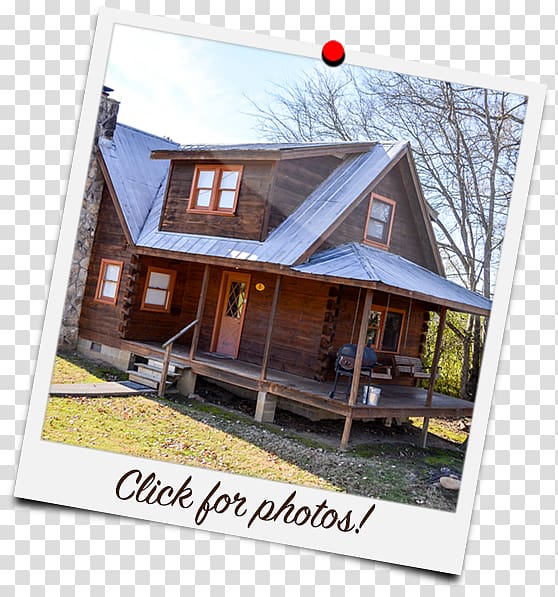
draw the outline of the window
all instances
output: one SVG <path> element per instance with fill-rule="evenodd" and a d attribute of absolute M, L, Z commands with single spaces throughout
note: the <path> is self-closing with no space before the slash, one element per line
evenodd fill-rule
<path fill-rule="evenodd" d="M 373 306 L 369 316 L 367 335 L 366 339 L 368 344 L 376 350 L 384 352 L 399 352 L 401 337 L 405 315 L 404 310 L 392 309 L 387 309 L 382 306 Z"/>
<path fill-rule="evenodd" d="M 176 271 L 150 267 L 148 270 L 141 308 L 145 310 L 168 312 L 170 311 L 172 296 L 176 275 Z"/>
<path fill-rule="evenodd" d="M 365 241 L 387 248 L 389 245 L 394 213 L 396 204 L 393 200 L 373 194 L 372 193 L 369 210 L 365 235 Z"/>
<path fill-rule="evenodd" d="M 190 198 L 189 211 L 230 215 L 235 213 L 242 171 L 242 166 L 232 165 L 206 165 L 196 166 Z"/>
<path fill-rule="evenodd" d="M 123 265 L 123 262 L 104 259 L 101 262 L 99 277 L 96 290 L 95 300 L 99 302 L 115 305 L 117 301 L 119 287 Z"/>

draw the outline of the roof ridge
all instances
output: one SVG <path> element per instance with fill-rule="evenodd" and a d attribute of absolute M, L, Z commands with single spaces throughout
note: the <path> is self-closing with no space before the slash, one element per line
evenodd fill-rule
<path fill-rule="evenodd" d="M 356 161 L 363 155 L 373 151 L 373 148 L 365 152 L 353 155 L 343 160 L 325 179 L 321 181 L 315 189 L 308 195 L 305 198 L 296 209 L 269 234 L 265 242 L 273 243 L 276 236 L 280 236 L 283 230 L 288 228 L 297 217 L 300 217 L 309 211 L 313 213 L 313 207 L 309 200 L 329 186 L 335 183 L 340 173 L 344 173 Z M 344 190 L 340 187 L 330 196 L 334 196 Z"/>
<path fill-rule="evenodd" d="M 156 135 L 152 133 L 148 132 L 124 123 L 117 122 L 116 126 L 126 128 L 140 133 L 146 136 L 152 137 L 152 138 L 167 142 L 177 146 L 180 147 L 180 143 L 176 142 L 169 138 L 161 137 L 160 135 Z"/>
<path fill-rule="evenodd" d="M 362 267 L 367 274 L 372 278 L 378 280 L 379 276 L 376 270 L 372 265 L 365 257 L 362 253 L 361 248 L 365 247 L 360 243 L 354 242 L 349 243 L 355 256 Z"/>

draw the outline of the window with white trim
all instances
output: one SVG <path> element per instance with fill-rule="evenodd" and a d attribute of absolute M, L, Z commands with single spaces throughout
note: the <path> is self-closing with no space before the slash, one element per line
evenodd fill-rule
<path fill-rule="evenodd" d="M 384 247 L 389 247 L 396 202 L 387 198 L 372 194 L 371 196 L 365 233 L 365 241 Z"/>
<path fill-rule="evenodd" d="M 188 211 L 226 215 L 235 215 L 243 166 L 239 165 L 198 165 L 195 170 Z"/>
<path fill-rule="evenodd" d="M 118 293 L 123 266 L 123 262 L 105 259 L 102 259 L 100 269 L 95 298 L 96 301 L 114 305 L 117 301 Z"/>
<path fill-rule="evenodd" d="M 141 308 L 147 310 L 169 312 L 170 310 L 176 275 L 176 271 L 157 268 L 153 267 L 149 267 L 146 279 Z"/>

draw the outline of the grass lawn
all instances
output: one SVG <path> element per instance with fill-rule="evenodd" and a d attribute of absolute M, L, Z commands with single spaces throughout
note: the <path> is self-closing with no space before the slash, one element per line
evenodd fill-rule
<path fill-rule="evenodd" d="M 55 384 L 74 383 L 92 383 L 102 381 L 114 381 L 127 379 L 127 375 L 123 372 L 109 365 L 103 363 L 90 360 L 76 353 L 65 353 L 59 353 L 56 357 L 51 383 Z"/>
<path fill-rule="evenodd" d="M 429 448 L 425 450 L 406 441 L 360 444 L 344 452 L 332 447 L 331 443 L 273 424 L 259 424 L 245 414 L 207 402 L 185 399 L 181 403 L 150 397 L 139 396 L 119 398 L 51 397 L 48 404 L 42 439 L 102 450 L 256 477 L 446 510 L 454 510 L 458 494 L 443 489 L 432 481 L 432 475 L 443 466 L 460 472 L 464 456 L 454 449 Z M 92 364 L 84 358 L 68 360 L 67 356 L 57 359 L 53 383 L 75 383 L 111 379 L 117 374 L 110 368 Z"/>

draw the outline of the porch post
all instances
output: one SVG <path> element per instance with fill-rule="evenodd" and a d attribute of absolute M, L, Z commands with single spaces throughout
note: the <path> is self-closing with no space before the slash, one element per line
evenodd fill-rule
<path fill-rule="evenodd" d="M 198 322 L 195 327 L 193 333 L 189 357 L 192 362 L 194 359 L 198 344 L 201 330 L 202 319 L 208 287 L 210 266 L 206 263 L 204 271 L 198 303 L 196 318 Z"/>
<path fill-rule="evenodd" d="M 267 330 L 261 371 L 260 374 L 260 381 L 265 380 L 266 376 L 271 346 L 273 327 L 275 317 L 278 303 L 282 274 L 277 274 L 275 284 L 274 292 Z"/>
<path fill-rule="evenodd" d="M 441 347 L 447 312 L 447 307 L 441 307 L 439 322 L 431 370 L 426 403 L 429 407 L 431 405 L 435 382 L 436 378 L 436 374 L 440 357 Z"/>
<path fill-rule="evenodd" d="M 431 406 L 439 360 L 440 359 L 441 347 L 447 312 L 447 307 L 442 307 L 440 311 L 439 322 L 434 352 L 431 369 L 431 373 L 427 393 L 426 406 Z M 422 446 L 425 447 L 428 433 L 429 418 L 425 417 L 423 420 L 422 439 Z"/>
<path fill-rule="evenodd" d="M 372 289 L 367 289 L 361 320 L 357 344 L 357 348 L 350 392 L 348 404 L 349 408 L 349 412 L 346 418 L 340 447 L 345 450 L 349 439 L 353 416 L 351 407 L 355 404 L 357 396 L 360 380 L 360 376 L 368 326 L 368 321 L 374 294 Z"/>

